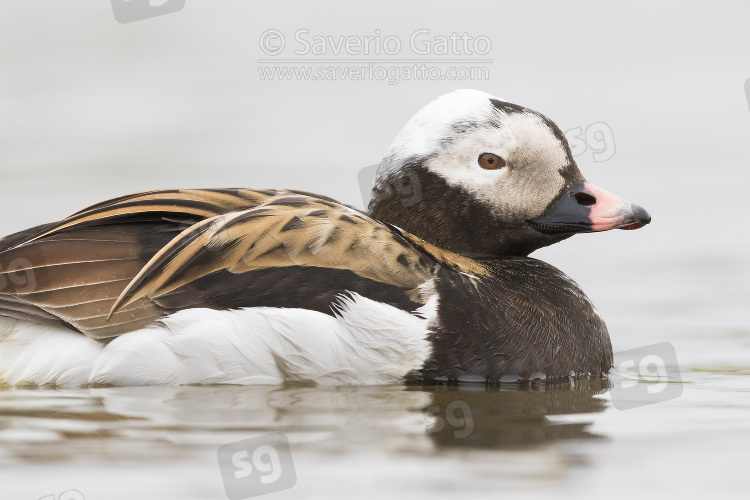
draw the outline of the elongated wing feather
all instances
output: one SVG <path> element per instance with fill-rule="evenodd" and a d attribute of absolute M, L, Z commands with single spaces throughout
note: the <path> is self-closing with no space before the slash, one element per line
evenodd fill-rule
<path fill-rule="evenodd" d="M 180 190 L 162 190 L 137 193 L 116 198 L 93 205 L 73 214 L 57 223 L 46 226 L 43 230 L 19 241 L 11 248 L 67 230 L 89 224 L 99 225 L 136 216 L 158 215 L 167 218 L 171 215 L 176 222 L 196 220 L 254 207 L 271 198 L 289 192 L 272 190 L 228 189 L 182 189 Z"/>
<path fill-rule="evenodd" d="M 437 260 L 397 231 L 367 216 L 337 204 L 302 195 L 293 195 L 274 199 L 256 208 L 218 216 L 202 221 L 184 231 L 156 254 L 122 293 L 112 311 L 145 296 L 157 297 L 177 289 L 203 276 L 221 270 L 238 273 L 270 267 L 309 266 L 351 270 L 361 277 L 407 289 L 413 289 L 431 278 Z"/>

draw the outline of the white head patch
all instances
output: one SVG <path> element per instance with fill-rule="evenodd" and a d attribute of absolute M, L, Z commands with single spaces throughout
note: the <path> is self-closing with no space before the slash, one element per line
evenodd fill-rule
<path fill-rule="evenodd" d="M 424 167 L 443 178 L 449 185 L 460 187 L 506 220 L 521 222 L 540 215 L 547 206 L 558 194 L 566 182 L 560 171 L 571 162 L 565 147 L 541 116 L 531 111 L 504 112 L 490 101 L 496 98 L 486 93 L 473 90 L 458 90 L 440 97 L 427 105 L 409 120 L 390 147 L 378 171 L 378 182 L 395 173 L 409 161 L 420 159 Z M 484 153 L 493 153 L 505 160 L 506 166 L 495 170 L 482 169 L 477 160 Z"/>
<path fill-rule="evenodd" d="M 441 142 L 450 137 L 454 134 L 454 127 L 463 123 L 482 123 L 491 120 L 493 116 L 493 108 L 489 100 L 495 97 L 484 92 L 467 89 L 461 89 L 442 96 L 425 106 L 409 120 L 394 140 L 385 157 L 392 155 L 403 158 L 428 155 L 440 148 Z"/>

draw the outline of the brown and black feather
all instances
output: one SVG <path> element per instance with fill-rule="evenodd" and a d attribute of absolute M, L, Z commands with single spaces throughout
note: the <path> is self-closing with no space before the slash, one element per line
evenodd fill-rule
<path fill-rule="evenodd" d="M 329 199 L 297 191 L 223 189 L 219 190 L 169 190 L 138 193 L 109 200 L 82 210 L 59 222 L 40 226 L 0 239 L 0 314 L 69 327 L 102 342 L 150 324 L 172 312 L 191 307 L 222 309 L 259 306 L 308 308 L 331 314 L 331 307 L 341 294 L 354 292 L 411 312 L 422 304 L 416 289 L 431 278 L 438 267 L 445 266 L 471 273 L 482 273 L 484 268 L 475 262 L 441 250 L 411 235 Z"/>

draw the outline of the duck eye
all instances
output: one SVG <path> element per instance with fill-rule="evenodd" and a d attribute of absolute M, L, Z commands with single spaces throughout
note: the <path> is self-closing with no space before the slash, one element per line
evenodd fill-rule
<path fill-rule="evenodd" d="M 484 169 L 493 170 L 501 168 L 505 166 L 505 161 L 500 157 L 494 154 L 490 153 L 484 153 L 479 156 L 478 161 L 479 165 Z"/>

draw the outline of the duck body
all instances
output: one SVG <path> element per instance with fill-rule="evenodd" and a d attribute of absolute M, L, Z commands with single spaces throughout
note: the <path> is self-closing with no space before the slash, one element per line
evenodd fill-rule
<path fill-rule="evenodd" d="M 546 379 L 602 377 L 612 367 L 612 349 L 606 326 L 590 301 L 574 281 L 554 267 L 539 260 L 526 257 L 508 257 L 481 261 L 490 272 L 480 280 L 474 281 L 462 275 L 442 270 L 438 273 L 435 281 L 438 300 L 437 319 L 430 334 L 431 356 L 413 378 L 425 382 L 437 381 L 444 382 L 514 382 L 538 379 Z"/>
<path fill-rule="evenodd" d="M 584 181 L 560 130 L 541 115 L 472 90 L 446 95 L 418 113 L 401 132 L 382 162 L 367 213 L 325 197 L 298 191 L 236 189 L 168 190 L 137 193 L 96 204 L 59 221 L 0 239 L 0 338 L 0 378 L 6 383 L 39 385 L 236 383 L 240 384 L 309 381 L 325 384 L 496 382 L 605 375 L 613 363 L 608 329 L 580 288 L 561 271 L 527 254 L 580 232 L 639 226 L 651 221 L 645 211 Z"/>
<path fill-rule="evenodd" d="M 109 311 L 133 276 L 169 244 L 184 250 L 185 242 L 175 241 L 186 224 L 154 219 L 154 206 L 170 205 L 172 219 L 200 198 L 209 198 L 215 190 L 170 191 L 141 194 L 150 201 L 136 212 L 98 218 L 96 224 L 72 219 L 6 238 L 1 262 L 16 293 L 0 297 L 4 315 L 0 361 L 5 381 L 12 384 L 55 385 L 113 384 L 124 385 L 215 383 L 279 383 L 290 380 L 334 384 L 465 381 L 504 381 L 591 375 L 600 376 L 612 363 L 607 329 L 580 288 L 559 270 L 534 258 L 512 257 L 473 260 L 443 251 L 397 228 L 391 227 L 329 200 L 290 191 L 221 190 L 222 196 L 246 196 L 259 214 L 276 199 L 285 202 L 265 217 L 273 221 L 262 253 L 245 264 L 270 258 L 269 248 L 280 253 L 258 267 L 238 273 L 227 270 L 227 253 L 204 238 L 221 240 L 225 234 L 209 225 L 205 234 L 193 236 L 201 250 L 191 263 L 214 261 L 216 269 L 194 279 L 178 269 L 154 267 L 153 279 L 167 274 L 182 283 L 174 290 L 155 290 L 109 316 Z M 331 253 L 330 267 L 364 241 L 350 227 L 364 225 L 374 244 L 347 264 L 356 271 L 306 265 L 311 257 L 295 246 L 311 247 L 334 234 L 339 236 L 316 250 Z M 310 213 L 317 219 L 321 201 L 326 204 L 326 220 L 315 237 L 309 224 L 280 231 Z M 134 203 L 116 200 L 105 213 L 119 212 Z M 369 272 L 370 267 L 392 269 L 384 279 Z M 177 253 L 167 263 L 185 258 Z M 246 253 L 233 260 L 251 259 Z"/>

